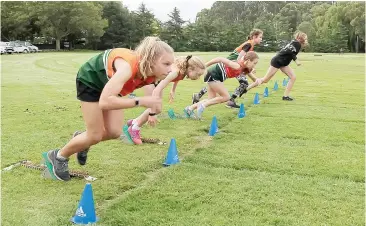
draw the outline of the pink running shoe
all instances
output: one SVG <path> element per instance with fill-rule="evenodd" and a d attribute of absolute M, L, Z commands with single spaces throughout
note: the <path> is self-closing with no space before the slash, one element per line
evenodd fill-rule
<path fill-rule="evenodd" d="M 127 122 L 127 126 L 130 127 L 132 125 L 133 119 L 129 119 Z"/>
<path fill-rule="evenodd" d="M 136 130 L 132 129 L 132 124 L 130 127 L 129 125 L 128 132 L 130 135 L 133 142 L 138 145 L 142 144 L 142 141 L 140 135 L 140 130 Z"/>

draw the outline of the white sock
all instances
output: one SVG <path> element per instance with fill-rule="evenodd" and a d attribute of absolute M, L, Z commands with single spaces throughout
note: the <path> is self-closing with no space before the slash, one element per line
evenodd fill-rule
<path fill-rule="evenodd" d="M 58 151 L 57 154 L 57 158 L 61 160 L 67 160 L 67 158 L 63 157 L 60 153 L 60 151 Z"/>
<path fill-rule="evenodd" d="M 193 109 L 191 105 L 190 107 L 189 105 L 188 110 L 191 110 L 192 112 Z"/>
<path fill-rule="evenodd" d="M 137 120 L 135 119 L 132 120 L 132 125 L 137 124 Z"/>
<path fill-rule="evenodd" d="M 140 130 L 140 126 L 139 128 L 138 123 L 134 123 L 132 126 L 132 129 L 135 130 Z"/>

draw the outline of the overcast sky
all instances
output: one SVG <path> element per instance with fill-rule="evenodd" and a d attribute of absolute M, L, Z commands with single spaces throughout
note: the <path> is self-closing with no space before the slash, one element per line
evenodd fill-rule
<path fill-rule="evenodd" d="M 122 0 L 123 5 L 127 7 L 130 11 L 134 11 L 138 9 L 139 5 L 143 2 L 146 6 L 155 16 L 155 17 L 163 22 L 169 21 L 169 15 L 173 10 L 175 6 L 180 10 L 180 14 L 183 20 L 194 22 L 195 20 L 196 14 L 205 8 L 210 8 L 215 1 L 213 0 Z"/>

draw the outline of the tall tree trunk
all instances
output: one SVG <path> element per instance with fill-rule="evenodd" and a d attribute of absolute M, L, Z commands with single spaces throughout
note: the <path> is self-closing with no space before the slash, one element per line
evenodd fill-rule
<path fill-rule="evenodd" d="M 60 49 L 60 38 L 56 38 L 56 51 L 59 51 Z"/>

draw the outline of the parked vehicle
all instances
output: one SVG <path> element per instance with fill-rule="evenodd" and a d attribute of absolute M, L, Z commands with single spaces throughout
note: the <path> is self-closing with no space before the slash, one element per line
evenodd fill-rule
<path fill-rule="evenodd" d="M 38 47 L 34 45 L 29 42 L 25 41 L 15 41 L 18 43 L 28 48 L 30 52 L 38 52 L 39 50 L 39 48 Z"/>
<path fill-rule="evenodd" d="M 8 45 L 13 47 L 14 48 L 14 52 L 21 53 L 27 53 L 31 51 L 27 48 L 29 47 L 24 46 L 19 43 L 15 42 L 9 42 L 9 44 Z"/>
<path fill-rule="evenodd" d="M 5 52 L 9 54 L 13 54 L 11 53 L 15 52 L 14 47 L 10 46 L 9 46 L 7 42 L 0 42 L 0 46 L 5 49 Z"/>

